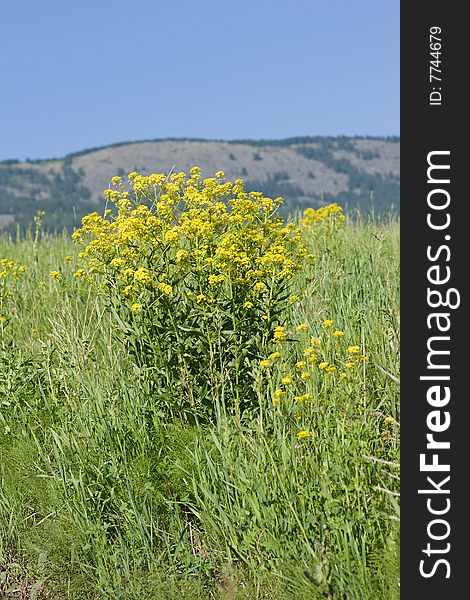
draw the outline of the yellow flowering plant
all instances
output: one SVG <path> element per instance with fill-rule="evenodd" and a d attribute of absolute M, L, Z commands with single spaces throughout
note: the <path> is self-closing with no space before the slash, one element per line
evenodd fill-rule
<path fill-rule="evenodd" d="M 325 319 L 314 327 L 318 332 L 316 336 L 311 336 L 312 324 L 305 323 L 303 327 L 291 326 L 298 338 L 289 338 L 291 332 L 285 327 L 277 328 L 274 333 L 274 338 L 282 336 L 281 345 L 287 340 L 294 339 L 297 343 L 294 352 L 276 354 L 276 360 L 268 359 L 262 359 L 259 364 L 261 370 L 258 387 L 260 397 L 269 396 L 273 409 L 298 420 L 299 424 L 309 426 L 313 414 L 327 406 L 332 393 L 341 395 L 344 399 L 356 397 L 363 373 L 362 368 L 368 357 L 360 353 L 360 345 L 348 345 L 344 338 L 348 336 L 341 330 L 336 328 L 334 319 Z"/>
<path fill-rule="evenodd" d="M 112 187 L 104 192 L 108 205 L 102 216 L 96 212 L 84 217 L 81 228 L 73 234 L 75 241 L 82 244 L 80 277 L 98 283 L 108 299 L 110 308 L 138 362 L 152 367 L 153 371 L 160 374 L 160 388 L 165 384 L 172 393 L 179 389 L 179 397 L 215 397 L 214 388 L 224 386 L 224 397 L 235 400 L 237 406 L 245 405 L 254 399 L 251 378 L 252 365 L 259 363 L 276 337 L 281 337 L 283 316 L 292 298 L 293 279 L 307 253 L 299 227 L 292 223 L 286 223 L 276 213 L 282 200 L 267 198 L 260 192 L 246 192 L 243 181 L 227 182 L 222 171 L 212 178 L 202 179 L 200 168 L 194 166 L 188 175 L 184 173 L 141 175 L 135 172 L 129 174 L 127 187 L 119 176 L 112 179 Z M 198 387 L 198 394 L 192 393 L 194 385 Z"/>
<path fill-rule="evenodd" d="M 10 306 L 15 292 L 16 282 L 24 273 L 27 269 L 26 266 L 17 264 L 16 262 L 7 258 L 1 258 L 0 261 L 0 333 L 8 322 L 10 315 Z"/>
<path fill-rule="evenodd" d="M 335 203 L 327 205 L 315 209 L 310 207 L 305 210 L 303 214 L 303 219 L 300 219 L 300 225 L 311 241 L 320 240 L 324 243 L 330 244 L 337 234 L 344 226 L 345 222 L 345 218 L 342 207 Z"/>

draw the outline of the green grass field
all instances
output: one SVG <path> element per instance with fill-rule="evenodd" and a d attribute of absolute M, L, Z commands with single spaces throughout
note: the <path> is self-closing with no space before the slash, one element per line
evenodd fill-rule
<path fill-rule="evenodd" d="M 146 368 L 137 365 L 114 329 L 113 319 L 102 296 L 76 278 L 78 248 L 66 237 L 33 236 L 18 242 L 0 238 L 0 255 L 28 268 L 19 276 L 0 279 L 0 454 L 0 593 L 6 598 L 90 599 L 197 598 L 244 599 L 306 598 L 392 600 L 399 597 L 399 222 L 347 222 L 332 240 L 311 240 L 316 259 L 297 274 L 297 287 L 304 290 L 285 318 L 293 332 L 283 354 L 283 370 L 254 369 L 253 381 L 258 403 L 241 415 L 224 404 L 224 385 L 218 386 L 211 418 L 188 419 L 186 414 L 171 410 L 171 397 L 162 402 Z M 350 375 L 326 374 L 317 369 L 308 383 L 313 398 L 298 408 L 272 401 L 272 394 L 289 365 L 300 362 L 311 337 L 320 337 L 331 360 L 347 354 L 347 348 L 356 345 L 365 358 Z M 332 320 L 345 337 L 334 339 L 324 320 Z M 49 277 L 56 270 L 61 278 Z"/>

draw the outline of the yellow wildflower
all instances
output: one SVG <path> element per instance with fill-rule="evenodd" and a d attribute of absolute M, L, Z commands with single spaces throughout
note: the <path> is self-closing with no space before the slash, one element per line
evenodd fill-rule
<path fill-rule="evenodd" d="M 183 250 L 178 250 L 176 253 L 176 260 L 179 262 L 181 262 L 187 259 L 189 255 L 189 254 L 187 251 L 182 249 Z"/>
<path fill-rule="evenodd" d="M 177 232 L 173 230 L 170 230 L 165 233 L 165 241 L 170 244 L 173 244 L 177 242 L 179 237 Z"/>
<path fill-rule="evenodd" d="M 326 329 L 327 329 L 333 326 L 334 325 L 334 321 L 330 319 L 326 319 L 322 322 L 322 326 Z"/>
<path fill-rule="evenodd" d="M 286 376 L 281 379 L 281 383 L 286 386 L 290 385 L 292 382 L 292 376 Z"/>
<path fill-rule="evenodd" d="M 119 194 L 120 193 L 115 190 L 107 189 L 103 191 L 103 194 L 106 200 L 111 201 L 115 201 L 119 198 Z"/>
<path fill-rule="evenodd" d="M 115 258 L 110 262 L 111 266 L 117 268 L 121 267 L 125 265 L 125 260 L 122 258 Z"/>
<path fill-rule="evenodd" d="M 271 361 L 267 359 L 265 359 L 260 361 L 260 366 L 264 368 L 267 368 L 271 366 Z"/>
<path fill-rule="evenodd" d="M 337 331 L 334 331 L 332 335 L 335 337 L 342 337 L 344 336 L 344 332 L 339 330 L 335 330 Z"/>
<path fill-rule="evenodd" d="M 139 312 L 142 311 L 142 305 L 139 303 L 133 303 L 131 306 L 131 311 L 135 312 Z"/>
<path fill-rule="evenodd" d="M 303 368 L 306 366 L 306 362 L 304 361 L 298 361 L 296 364 L 297 369 L 301 370 Z"/>
<path fill-rule="evenodd" d="M 347 352 L 350 354 L 357 354 L 359 351 L 359 346 L 357 345 L 353 345 L 348 347 Z"/>
<path fill-rule="evenodd" d="M 149 273 L 148 269 L 144 268 L 145 267 L 141 267 L 135 271 L 133 277 L 136 282 L 144 283 L 151 283 L 152 279 L 152 278 Z"/>
<path fill-rule="evenodd" d="M 303 324 L 299 324 L 296 328 L 296 331 L 299 332 L 307 331 L 308 327 L 306 323 L 301 323 Z"/>
<path fill-rule="evenodd" d="M 173 289 L 171 285 L 167 284 L 162 282 L 158 284 L 158 290 L 163 294 L 169 296 L 171 296 L 173 292 Z"/>
<path fill-rule="evenodd" d="M 300 441 L 310 438 L 313 435 L 307 430 L 302 430 L 297 433 L 297 439 Z"/>
<path fill-rule="evenodd" d="M 338 229 L 344 226 L 345 218 L 342 208 L 338 204 L 334 203 L 333 204 L 322 206 L 316 210 L 310 207 L 305 210 L 303 214 L 304 218 L 300 220 L 301 226 L 311 229 L 320 227 L 323 231 L 325 235 L 331 235 Z"/>
<path fill-rule="evenodd" d="M 61 278 L 61 274 L 57 271 L 51 271 L 50 274 L 50 278 L 54 280 L 59 280 Z"/>

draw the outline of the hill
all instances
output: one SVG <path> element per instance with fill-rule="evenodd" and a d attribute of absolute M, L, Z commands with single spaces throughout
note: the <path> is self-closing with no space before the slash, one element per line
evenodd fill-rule
<path fill-rule="evenodd" d="M 373 207 L 376 214 L 386 212 L 392 208 L 398 213 L 400 191 L 399 174 L 400 138 L 336 137 L 300 137 L 283 140 L 254 140 L 221 141 L 186 139 L 171 139 L 130 142 L 86 150 L 69 155 L 62 159 L 20 162 L 15 160 L 0 161 L 0 229 L 26 228 L 38 209 L 46 212 L 45 225 L 51 229 L 72 228 L 79 224 L 83 215 L 98 208 L 102 200 L 102 193 L 114 175 L 125 175 L 131 171 L 138 171 L 144 174 L 153 172 L 186 171 L 194 165 L 200 166 L 207 177 L 219 170 L 224 170 L 228 179 L 243 178 L 250 189 L 261 190 L 268 196 L 285 198 L 286 211 L 336 201 L 350 210 L 357 208 L 368 211 Z"/>

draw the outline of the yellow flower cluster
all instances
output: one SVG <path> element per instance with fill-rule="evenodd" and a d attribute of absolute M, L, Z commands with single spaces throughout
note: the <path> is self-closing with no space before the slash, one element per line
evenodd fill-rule
<path fill-rule="evenodd" d="M 383 420 L 382 425 L 382 429 L 385 430 L 393 428 L 395 424 L 395 420 L 392 417 L 388 416 Z"/>
<path fill-rule="evenodd" d="M 27 266 L 15 264 L 15 261 L 4 258 L 0 260 L 0 324 L 3 328 L 3 324 L 7 322 L 7 317 L 4 313 L 7 307 L 7 305 L 13 296 L 15 283 L 18 278 L 20 278 L 27 269 Z"/>
<path fill-rule="evenodd" d="M 345 332 L 335 328 L 334 319 L 324 319 L 317 328 L 321 332 L 319 337 L 312 337 L 305 340 L 306 345 L 303 350 L 300 358 L 294 363 L 289 360 L 284 361 L 280 352 L 271 353 L 268 359 L 260 360 L 260 366 L 271 369 L 265 371 L 265 375 L 274 386 L 277 380 L 278 387 L 274 388 L 272 404 L 279 407 L 281 399 L 289 398 L 287 406 L 302 405 L 319 396 L 321 392 L 337 386 L 341 382 L 351 380 L 361 372 L 358 368 L 360 364 L 367 361 L 367 357 L 360 353 L 360 345 L 348 345 L 343 341 L 346 336 Z M 279 326 L 275 329 L 272 342 L 278 342 L 286 339 L 286 331 L 284 326 Z M 308 323 L 304 323 L 296 327 L 296 331 L 303 332 L 312 329 Z"/>
<path fill-rule="evenodd" d="M 342 208 L 338 204 L 334 203 L 316 209 L 316 210 L 310 207 L 305 210 L 303 214 L 304 218 L 300 220 L 301 225 L 307 229 L 311 226 L 324 225 L 333 226 L 337 228 L 343 227 L 345 219 Z"/>
<path fill-rule="evenodd" d="M 274 342 L 281 342 L 285 340 L 287 334 L 286 334 L 284 326 L 277 326 L 274 331 L 273 338 Z"/>
<path fill-rule="evenodd" d="M 106 200 L 116 207 L 114 214 L 110 208 L 102 216 L 95 212 L 83 218 L 81 228 L 73 234 L 74 239 L 85 246 L 79 257 L 84 263 L 86 274 L 110 281 L 112 289 L 118 292 L 131 306 L 134 301 L 157 306 L 162 298 L 187 288 L 195 292 L 191 297 L 217 298 L 222 285 L 242 299 L 245 309 L 266 306 L 273 287 L 291 278 L 300 267 L 307 250 L 301 238 L 301 229 L 293 223 L 287 224 L 274 214 L 282 200 L 264 197 L 261 192 L 246 192 L 242 180 L 227 183 L 221 170 L 212 178 L 202 179 L 200 169 L 194 166 L 188 175 L 182 172 L 169 175 L 155 174 L 144 176 L 134 172 L 128 175 L 128 190 L 120 177 L 113 177 L 110 188 L 104 192 Z M 81 268 L 75 276 L 84 276 Z"/>
<path fill-rule="evenodd" d="M 23 265 L 17 265 L 14 261 L 4 258 L 0 260 L 0 280 L 5 280 L 10 277 L 15 278 L 19 278 L 27 269 L 27 267 Z"/>

